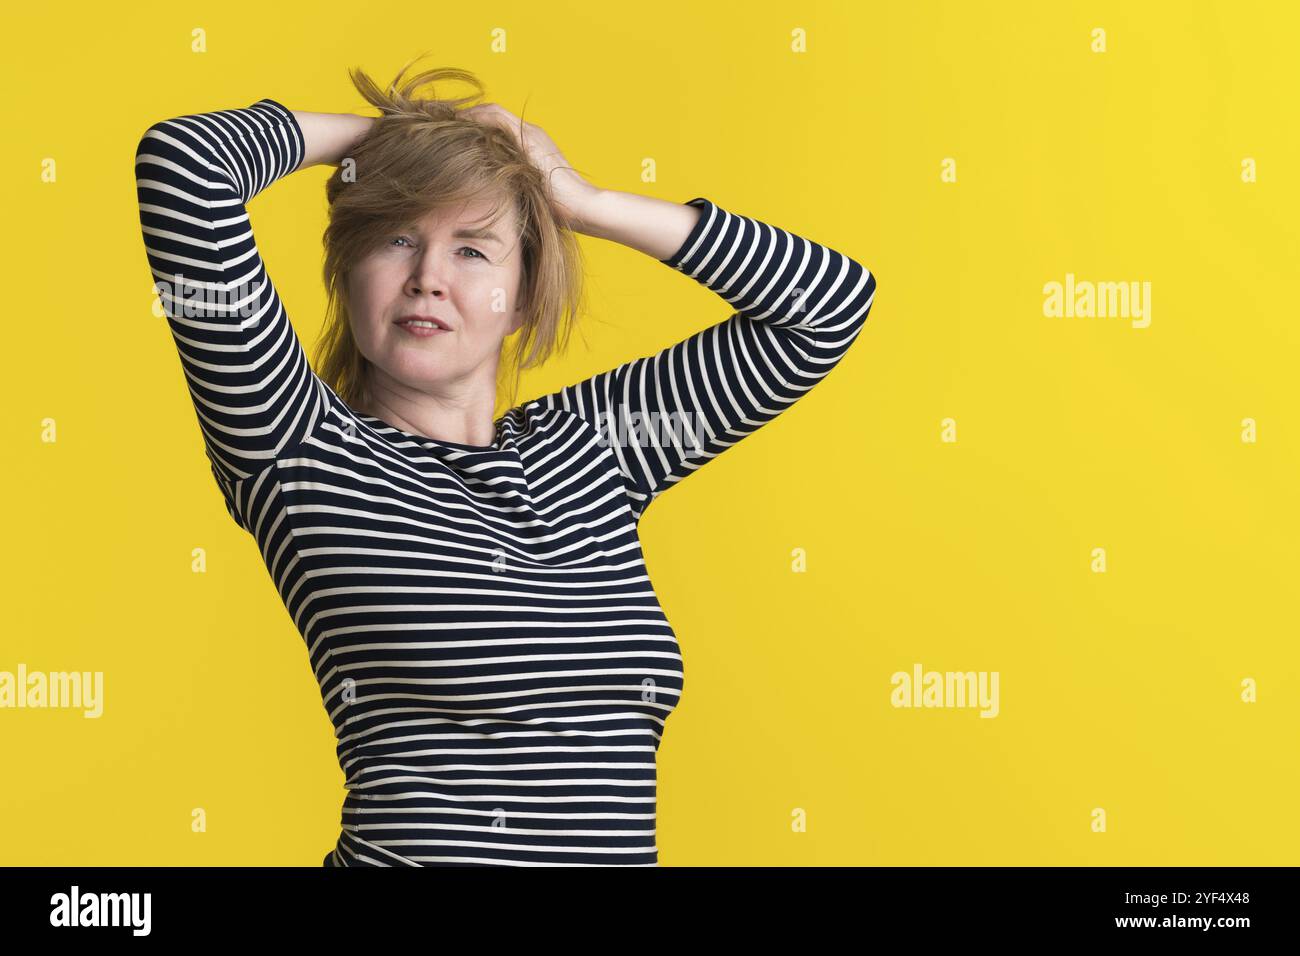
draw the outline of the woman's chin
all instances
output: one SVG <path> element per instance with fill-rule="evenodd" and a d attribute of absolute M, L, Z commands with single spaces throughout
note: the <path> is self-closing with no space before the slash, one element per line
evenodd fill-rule
<path fill-rule="evenodd" d="M 396 380 L 419 387 L 433 385 L 453 377 L 448 363 L 445 358 L 432 353 L 419 346 L 407 346 L 399 349 L 393 360 L 385 364 L 384 371 Z"/>

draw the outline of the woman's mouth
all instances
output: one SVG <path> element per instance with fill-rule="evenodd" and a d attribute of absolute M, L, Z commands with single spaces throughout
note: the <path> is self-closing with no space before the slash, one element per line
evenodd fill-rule
<path fill-rule="evenodd" d="M 450 330 L 439 326 L 435 321 L 429 320 L 408 318 L 398 320 L 396 324 L 413 336 L 421 338 L 444 334 Z"/>

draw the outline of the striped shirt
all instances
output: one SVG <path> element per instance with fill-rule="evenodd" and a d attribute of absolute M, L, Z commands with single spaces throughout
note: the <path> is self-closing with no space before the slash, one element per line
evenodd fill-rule
<path fill-rule="evenodd" d="M 142 135 L 135 159 L 143 242 L 198 420 L 211 470 L 231 518 L 255 540 L 268 573 L 303 639 L 335 734 L 345 785 L 340 834 L 325 866 L 517 865 L 656 865 L 656 752 L 685 681 L 679 646 L 648 577 L 639 540 L 638 523 L 653 499 L 785 410 L 832 370 L 859 334 L 874 298 L 875 277 L 856 261 L 815 242 L 695 198 L 702 215 L 679 250 L 662 262 L 713 290 L 730 305 L 730 317 L 660 351 L 514 407 L 497 420 L 491 445 L 473 446 L 409 433 L 349 407 L 311 368 L 255 244 L 245 204 L 300 165 L 304 135 L 288 108 L 264 98 L 249 107 L 182 116 L 155 123 Z"/>

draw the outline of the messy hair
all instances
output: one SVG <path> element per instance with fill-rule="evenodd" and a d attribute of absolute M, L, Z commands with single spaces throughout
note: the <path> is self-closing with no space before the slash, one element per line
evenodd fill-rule
<path fill-rule="evenodd" d="M 515 405 L 522 370 L 541 364 L 551 353 L 564 350 L 584 299 L 582 259 L 576 236 L 555 217 L 544 178 L 509 132 L 497 126 L 457 115 L 484 95 L 483 85 L 472 73 L 451 67 L 428 70 L 402 80 L 417 58 L 403 68 L 385 92 L 358 68 L 349 72 L 355 87 L 382 114 L 326 182 L 330 218 L 324 234 L 324 277 L 328 301 L 325 322 L 317 348 L 318 375 L 349 405 L 367 404 L 370 363 L 359 351 L 352 333 L 348 308 L 349 270 L 393 234 L 431 212 L 484 198 L 494 209 L 488 224 L 497 222 L 512 205 L 517 218 L 522 265 L 519 297 L 524 314 L 521 326 L 506 344 L 498 368 L 498 396 L 504 378 L 509 380 L 507 409 Z M 475 95 L 454 99 L 414 96 L 419 87 L 442 81 L 462 80 L 477 90 Z"/>

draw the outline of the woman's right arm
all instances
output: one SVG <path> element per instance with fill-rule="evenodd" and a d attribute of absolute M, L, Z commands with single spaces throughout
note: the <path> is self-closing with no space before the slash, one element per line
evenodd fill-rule
<path fill-rule="evenodd" d="M 274 100 L 263 99 L 248 107 L 175 117 L 152 124 L 139 140 L 135 162 L 140 221 L 147 257 L 179 355 L 213 472 L 232 518 L 244 528 L 241 480 L 267 469 L 282 451 L 302 441 L 320 422 L 328 403 L 324 383 L 314 374 L 262 261 L 245 205 L 271 183 L 304 166 L 339 161 L 373 120 L 358 116 L 330 119 L 338 114 L 295 113 Z"/>
<path fill-rule="evenodd" d="M 297 121 L 305 139 L 305 155 L 299 169 L 321 164 L 337 166 L 347 157 L 356 144 L 370 129 L 377 118 L 348 114 L 322 113 L 293 110 L 292 115 Z"/>

